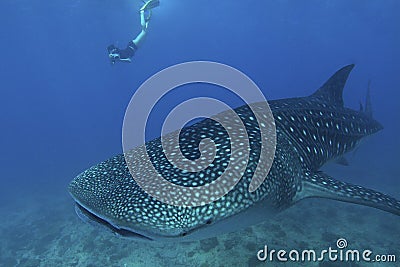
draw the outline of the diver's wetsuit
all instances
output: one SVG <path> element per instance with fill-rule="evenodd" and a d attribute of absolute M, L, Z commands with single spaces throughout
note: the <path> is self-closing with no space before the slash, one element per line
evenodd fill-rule
<path fill-rule="evenodd" d="M 131 62 L 131 58 L 133 57 L 135 53 L 138 48 L 136 44 L 132 41 L 130 41 L 125 49 L 122 50 L 118 48 L 113 45 L 108 46 L 108 48 L 107 48 L 112 65 L 113 64 L 118 60 L 122 62 L 126 62 L 130 63 Z"/>

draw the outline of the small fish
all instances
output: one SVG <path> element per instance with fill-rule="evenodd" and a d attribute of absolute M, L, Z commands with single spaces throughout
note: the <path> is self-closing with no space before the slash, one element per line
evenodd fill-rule
<path fill-rule="evenodd" d="M 255 192 L 249 192 L 249 185 L 256 168 L 260 153 L 260 128 L 249 105 L 240 106 L 234 110 L 245 124 L 249 140 L 250 150 L 247 166 L 240 180 L 232 190 L 220 199 L 205 205 L 193 207 L 180 207 L 163 203 L 149 195 L 135 182 L 130 173 L 123 154 L 118 155 L 94 166 L 80 174 L 70 183 L 68 189 L 75 202 L 78 215 L 86 221 L 99 223 L 121 236 L 147 240 L 160 240 L 169 241 L 202 239 L 248 226 L 263 221 L 303 199 L 313 197 L 326 198 L 369 206 L 395 214 L 400 216 L 400 202 L 394 198 L 370 189 L 337 180 L 318 170 L 327 162 L 342 158 L 342 155 L 354 149 L 364 137 L 371 135 L 383 129 L 382 125 L 373 118 L 369 96 L 364 111 L 357 111 L 344 107 L 342 92 L 348 77 L 354 65 L 348 65 L 338 71 L 320 88 L 311 96 L 268 101 L 275 120 L 277 139 L 277 145 L 274 160 L 270 171 L 261 186 Z M 134 149 L 131 153 L 143 153 L 147 150 L 155 168 L 167 180 L 181 186 L 192 187 L 206 184 L 216 180 L 223 172 L 231 156 L 229 136 L 221 125 L 210 119 L 205 119 L 190 126 L 183 128 L 180 137 L 180 146 L 182 154 L 189 159 L 195 160 L 201 155 L 198 146 L 203 137 L 212 139 L 217 147 L 214 161 L 205 169 L 199 172 L 185 172 L 171 164 L 163 152 L 160 137 Z M 138 162 L 132 167 L 144 175 L 147 171 L 140 169 L 142 163 Z M 250 106 L 256 108 L 260 105 L 256 103 Z"/>

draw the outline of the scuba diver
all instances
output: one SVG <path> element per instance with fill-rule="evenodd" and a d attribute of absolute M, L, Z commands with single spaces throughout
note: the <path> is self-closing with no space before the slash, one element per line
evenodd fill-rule
<path fill-rule="evenodd" d="M 113 65 L 117 61 L 130 63 L 132 58 L 146 35 L 148 26 L 151 16 L 151 10 L 156 7 L 160 4 L 159 0 L 150 0 L 145 2 L 143 6 L 139 9 L 140 13 L 142 30 L 141 31 L 136 38 L 130 41 L 125 49 L 120 49 L 114 46 L 113 44 L 107 47 L 108 55 Z"/>

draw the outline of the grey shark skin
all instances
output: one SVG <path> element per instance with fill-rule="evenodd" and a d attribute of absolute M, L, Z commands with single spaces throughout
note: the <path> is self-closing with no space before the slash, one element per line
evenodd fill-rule
<path fill-rule="evenodd" d="M 85 220 L 99 223 L 122 236 L 148 240 L 196 240 L 235 230 L 264 220 L 287 208 L 305 198 L 316 197 L 326 198 L 369 206 L 395 214 L 400 216 L 400 202 L 390 196 L 359 186 L 339 181 L 320 171 L 320 167 L 328 161 L 338 158 L 355 148 L 362 138 L 375 133 L 383 128 L 371 115 L 369 111 L 357 111 L 343 107 L 342 92 L 347 79 L 354 65 L 348 65 L 335 73 L 323 86 L 310 96 L 268 101 L 274 117 L 277 133 L 277 147 L 272 167 L 263 184 L 253 193 L 249 192 L 248 187 L 260 155 L 260 129 L 248 105 L 234 109 L 245 124 L 250 144 L 250 157 L 245 172 L 236 186 L 225 196 L 209 204 L 197 207 L 178 207 L 159 202 L 140 188 L 130 174 L 123 155 L 118 155 L 86 170 L 75 178 L 69 185 L 69 191 L 75 201 L 78 215 Z M 184 172 L 170 164 L 162 150 L 160 138 L 148 142 L 143 146 L 133 149 L 133 153 L 142 153 L 146 147 L 154 166 L 166 180 L 186 187 L 203 185 L 217 179 L 224 170 L 229 160 L 230 152 L 230 142 L 229 137 L 221 125 L 210 119 L 206 119 L 183 129 L 180 135 L 180 147 L 183 155 L 190 159 L 195 159 L 201 156 L 197 146 L 202 138 L 212 138 L 217 148 L 215 160 L 208 168 L 198 173 Z M 252 107 L 257 108 L 256 102 Z"/>

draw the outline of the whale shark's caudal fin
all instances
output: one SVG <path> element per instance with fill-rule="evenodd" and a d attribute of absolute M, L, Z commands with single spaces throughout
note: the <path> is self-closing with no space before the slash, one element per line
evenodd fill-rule
<path fill-rule="evenodd" d="M 313 94 L 310 97 L 318 99 L 322 102 L 326 102 L 332 105 L 336 106 L 343 107 L 344 104 L 342 95 L 343 93 L 343 89 L 346 83 L 348 77 L 350 73 L 354 66 L 354 64 L 352 64 L 344 67 L 339 70 L 333 75 Z"/>
<path fill-rule="evenodd" d="M 366 97 L 365 108 L 364 113 L 371 117 L 373 117 L 373 112 L 371 99 L 370 94 L 370 83 L 371 83 L 369 79 L 368 84 Z"/>
<path fill-rule="evenodd" d="M 400 201 L 394 198 L 379 192 L 356 185 L 354 185 L 340 181 L 334 179 L 328 175 L 322 172 L 317 172 L 315 173 L 306 173 L 303 180 L 303 189 L 298 194 L 294 200 L 297 201 L 306 198 L 315 197 L 326 198 L 340 201 L 353 203 L 373 207 L 400 216 Z"/>
<path fill-rule="evenodd" d="M 365 109 L 364 106 L 361 101 L 359 111 L 366 114 L 367 115 L 372 118 L 373 112 L 371 99 L 370 94 L 370 85 L 371 81 L 369 79 L 368 84 L 366 97 L 365 104 Z"/>

